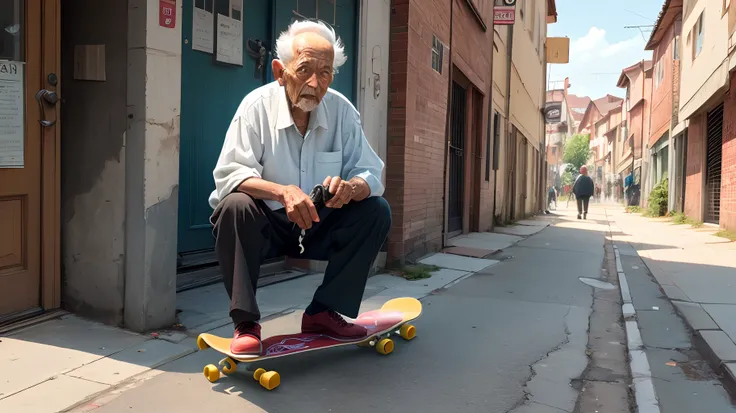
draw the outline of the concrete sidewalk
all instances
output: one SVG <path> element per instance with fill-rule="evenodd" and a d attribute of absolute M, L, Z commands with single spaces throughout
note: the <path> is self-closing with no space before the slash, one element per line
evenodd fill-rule
<path fill-rule="evenodd" d="M 0 335 L 0 370 L 6 373 L 0 381 L 0 411 L 44 413 L 63 411 L 81 404 L 87 409 L 94 408 L 96 398 L 101 394 L 117 393 L 122 389 L 165 372 L 171 363 L 196 351 L 196 336 L 203 332 L 226 336 L 232 335 L 233 328 L 229 315 L 229 301 L 224 287 L 220 283 L 179 293 L 177 300 L 179 324 L 169 330 L 143 335 L 103 325 L 69 314 L 32 326 Z M 501 228 L 499 233 L 476 233 L 454 238 L 451 243 L 458 253 L 449 250 L 423 258 L 420 262 L 440 267 L 427 279 L 411 281 L 385 273 L 371 277 L 367 284 L 361 311 L 376 309 L 389 299 L 404 296 L 421 298 L 437 290 L 450 286 L 471 275 L 498 263 L 488 257 L 542 230 L 549 224 L 548 217 L 523 221 L 517 225 Z M 299 316 L 324 276 L 320 273 L 260 288 L 257 297 L 264 317 L 264 336 L 298 328 Z"/>
<path fill-rule="evenodd" d="M 718 228 L 709 227 L 693 228 L 689 225 L 677 225 L 665 218 L 652 219 L 636 214 L 627 214 L 620 208 L 607 208 L 607 212 L 615 222 L 612 226 L 614 239 L 622 255 L 639 255 L 656 279 L 662 291 L 671 302 L 692 330 L 697 348 L 709 362 L 714 370 L 723 377 L 725 386 L 736 396 L 736 243 L 713 235 Z"/>

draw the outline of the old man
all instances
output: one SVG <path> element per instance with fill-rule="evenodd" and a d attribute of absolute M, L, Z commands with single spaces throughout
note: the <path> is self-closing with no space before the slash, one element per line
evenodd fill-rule
<path fill-rule="evenodd" d="M 278 37 L 272 68 L 276 80 L 247 94 L 238 108 L 229 127 L 221 153 L 213 173 L 216 187 L 208 201 L 214 210 L 211 218 L 217 253 L 226 289 L 230 299 L 230 311 L 235 327 L 231 350 L 235 355 L 257 355 L 262 351 L 259 307 L 255 299 L 260 266 L 265 259 L 286 255 L 309 259 L 328 261 L 324 279 L 304 313 L 301 327 L 303 332 L 322 333 L 338 338 L 359 338 L 367 335 L 365 328 L 348 322 L 341 316 L 357 317 L 369 271 L 388 233 L 391 223 L 391 213 L 388 203 L 381 197 L 384 191 L 381 178 L 384 164 L 371 147 L 363 133 L 359 113 L 349 100 L 330 87 L 337 69 L 346 61 L 343 44 L 332 29 L 319 22 L 303 21 L 294 23 Z M 333 196 L 319 213 L 308 195 L 312 188 L 320 184 L 325 186 Z M 304 234 L 302 254 L 299 246 L 302 230 Z"/>

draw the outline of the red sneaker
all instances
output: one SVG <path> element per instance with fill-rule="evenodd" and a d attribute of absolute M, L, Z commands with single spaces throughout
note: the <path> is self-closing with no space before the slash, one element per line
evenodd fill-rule
<path fill-rule="evenodd" d="M 304 313 L 302 321 L 302 333 L 319 333 L 329 335 L 336 338 L 353 339 L 361 338 L 367 336 L 367 331 L 365 327 L 348 322 L 339 314 L 331 310 L 327 310 L 311 316 Z"/>
<path fill-rule="evenodd" d="M 256 356 L 261 354 L 262 350 L 262 344 L 260 339 L 261 327 L 258 323 L 240 323 L 235 329 L 233 340 L 231 341 L 230 350 L 234 355 L 245 356 Z"/>

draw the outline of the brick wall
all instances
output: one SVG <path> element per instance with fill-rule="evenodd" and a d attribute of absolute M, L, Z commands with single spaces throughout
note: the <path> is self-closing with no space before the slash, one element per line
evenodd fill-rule
<path fill-rule="evenodd" d="M 653 75 L 651 105 L 651 134 L 648 138 L 650 149 L 669 129 L 672 112 L 672 102 L 673 80 L 672 76 L 674 63 L 672 51 L 672 44 L 674 32 L 674 25 L 672 24 L 666 31 L 662 39 L 655 49 L 653 55 L 655 64 L 659 60 L 659 64 L 662 65 L 663 76 L 659 85 L 655 87 L 654 79 L 657 77 L 657 64 L 653 70 Z"/>
<path fill-rule="evenodd" d="M 703 206 L 704 172 L 706 141 L 707 114 L 700 114 L 691 118 L 688 129 L 687 146 L 687 162 L 685 170 L 685 178 L 686 182 L 684 214 L 687 216 L 698 221 L 703 219 Z"/>
<path fill-rule="evenodd" d="M 736 71 L 730 76 L 730 90 L 726 96 L 724 103 L 723 137 L 722 158 L 720 227 L 723 228 L 736 231 L 736 116 L 732 116 L 736 111 Z"/>
<path fill-rule="evenodd" d="M 393 208 L 393 226 L 389 235 L 388 264 L 402 263 L 441 248 L 444 223 L 444 204 L 445 136 L 449 66 L 450 4 L 447 0 L 392 0 L 389 103 L 387 178 L 386 198 Z M 490 87 L 491 43 L 492 30 L 484 32 L 465 1 L 455 0 L 453 30 L 453 62 L 486 98 L 482 99 L 481 154 L 483 158 L 481 169 L 485 168 L 485 155 L 488 95 Z M 492 221 L 492 178 L 486 183 L 484 171 L 478 171 L 481 175 L 481 229 L 489 229 Z M 445 45 L 442 73 L 438 73 L 432 69 L 432 46 L 433 34 Z M 485 6 L 486 21 L 490 21 L 490 8 Z M 466 192 L 472 188 L 471 181 L 467 181 Z"/>

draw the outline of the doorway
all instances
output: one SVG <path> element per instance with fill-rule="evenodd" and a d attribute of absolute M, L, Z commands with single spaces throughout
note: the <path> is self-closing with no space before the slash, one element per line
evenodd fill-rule
<path fill-rule="evenodd" d="M 449 157 L 448 202 L 448 237 L 452 237 L 462 232 L 463 226 L 465 169 L 466 118 L 467 94 L 466 89 L 458 83 L 453 81 L 451 108 Z"/>
<path fill-rule="evenodd" d="M 24 0 L 12 0 L 0 2 L 0 59 L 0 117 L 5 120 L 0 126 L 0 229 L 0 295 L 0 325 L 28 317 L 59 306 L 60 296 L 58 249 L 59 207 L 57 161 L 59 155 L 56 88 L 58 83 L 58 28 L 55 18 L 58 13 L 58 1 Z"/>
<path fill-rule="evenodd" d="M 212 172 L 217 162 L 228 127 L 239 104 L 249 92 L 273 80 L 271 69 L 275 39 L 296 18 L 317 18 L 332 26 L 344 42 L 347 61 L 336 76 L 331 86 L 355 103 L 356 95 L 358 5 L 356 0 L 339 0 L 328 2 L 285 0 L 254 0 L 247 2 L 247 12 L 242 14 L 243 30 L 243 51 L 242 64 L 232 64 L 214 61 L 213 54 L 194 42 L 194 15 L 230 15 L 231 11 L 227 2 L 195 0 L 184 0 L 182 6 L 182 76 L 178 235 L 179 267 L 193 267 L 214 262 L 212 227 L 209 220 L 212 210 L 207 200 L 214 187 Z"/>

